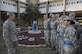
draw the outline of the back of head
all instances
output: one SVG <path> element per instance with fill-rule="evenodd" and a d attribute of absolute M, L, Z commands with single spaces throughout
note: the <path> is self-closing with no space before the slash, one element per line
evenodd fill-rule
<path fill-rule="evenodd" d="M 10 16 L 15 16 L 15 14 L 11 12 L 8 12 L 7 15 L 8 18 L 10 18 Z"/>
<path fill-rule="evenodd" d="M 50 12 L 49 16 L 52 17 L 52 15 L 55 15 L 51 13 Z"/>
<path fill-rule="evenodd" d="M 48 19 L 47 15 L 44 15 L 43 18 L 44 20 Z"/>
<path fill-rule="evenodd" d="M 55 16 L 59 17 L 61 15 L 59 14 L 55 14 Z"/>
<path fill-rule="evenodd" d="M 55 16 L 55 14 L 51 14 L 53 15 L 50 17 L 54 18 Z"/>
<path fill-rule="evenodd" d="M 68 20 L 72 21 L 73 19 L 71 17 L 67 16 L 64 18 L 64 20 Z"/>
<path fill-rule="evenodd" d="M 64 15 L 61 15 L 61 18 L 66 18 L 68 16 Z"/>
<path fill-rule="evenodd" d="M 68 15 L 70 16 L 68 17 L 75 18 L 76 14 L 75 12 L 72 12 Z"/>

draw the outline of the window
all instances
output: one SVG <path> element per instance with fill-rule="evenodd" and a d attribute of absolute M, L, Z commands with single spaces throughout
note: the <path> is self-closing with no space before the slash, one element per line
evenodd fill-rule
<path fill-rule="evenodd" d="M 21 6 L 20 5 L 21 8 L 25 8 L 27 7 Z"/>
<path fill-rule="evenodd" d="M 45 8 L 45 6 L 41 7 L 44 8 Z"/>
<path fill-rule="evenodd" d="M 49 7 L 52 7 L 52 5 L 49 5 Z"/>
<path fill-rule="evenodd" d="M 78 1 L 78 3 L 82 3 L 82 1 Z"/>
<path fill-rule="evenodd" d="M 60 6 L 60 4 L 57 4 L 57 6 Z"/>
<path fill-rule="evenodd" d="M 8 3 L 8 5 L 14 5 L 12 3 Z"/>
<path fill-rule="evenodd" d="M 67 4 L 70 5 L 70 2 Z"/>
<path fill-rule="evenodd" d="M 77 2 L 71 2 L 71 4 L 75 4 Z"/>
<path fill-rule="evenodd" d="M 52 6 L 57 6 L 55 4 Z"/>
<path fill-rule="evenodd" d="M 10 3 L 7 4 L 10 5 Z"/>
<path fill-rule="evenodd" d="M 3 4 L 7 4 L 8 3 L 3 1 Z"/>
<path fill-rule="evenodd" d="M 60 4 L 63 5 L 63 4 L 64 3 Z"/>
<path fill-rule="evenodd" d="M 13 6 L 16 6 L 16 4 L 13 4 Z"/>
<path fill-rule="evenodd" d="M 79 3 L 78 0 L 77 3 Z"/>

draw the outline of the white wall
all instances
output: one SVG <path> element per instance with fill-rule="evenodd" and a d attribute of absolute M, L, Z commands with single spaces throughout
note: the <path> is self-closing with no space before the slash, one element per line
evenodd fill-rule
<path fill-rule="evenodd" d="M 63 6 L 62 5 L 58 6 L 57 7 L 58 4 L 62 4 L 62 2 L 58 2 L 56 3 L 51 3 L 49 4 L 53 6 L 51 7 L 49 7 L 49 13 L 58 12 L 62 12 L 63 10 Z M 54 6 L 52 5 L 56 5 L 57 6 Z"/>
<path fill-rule="evenodd" d="M 46 13 L 46 9 L 46 6 L 45 5 L 47 4 L 41 4 L 43 5 L 38 6 L 41 7 L 45 7 L 44 9 L 42 8 L 38 9 L 42 12 L 40 13 Z"/>
<path fill-rule="evenodd" d="M 25 11 L 25 8 L 24 7 L 26 7 L 26 5 L 21 3 L 20 6 L 22 6 L 22 7 L 20 7 L 20 13 L 24 12 Z M 22 8 L 23 7 L 23 8 Z"/>
<path fill-rule="evenodd" d="M 0 3 L 1 5 L 1 10 L 4 11 L 13 12 L 17 12 L 17 10 L 16 6 L 14 6 L 12 5 L 17 3 L 10 1 L 3 1 Z M 4 4 L 4 2 L 5 2 L 5 3 Z"/>
<path fill-rule="evenodd" d="M 0 0 L 0 9 L 2 11 L 14 12 L 17 13 L 17 4 L 14 2 L 13 1 L 2 1 Z M 25 11 L 25 8 L 22 7 L 20 7 L 20 13 L 24 12 Z M 4 2 L 6 2 L 4 3 Z M 13 5 L 13 4 L 15 4 Z M 14 6 L 15 5 L 15 6 Z"/>
<path fill-rule="evenodd" d="M 78 2 L 80 2 L 81 1 L 81 3 L 77 3 L 77 0 L 75 1 L 75 4 L 70 4 L 66 6 L 66 11 L 80 11 L 81 10 L 82 11 L 82 7 L 81 7 L 82 6 L 82 0 L 78 0 Z M 72 1 L 71 2 L 73 2 L 74 0 Z M 67 1 L 70 2 L 70 1 Z"/>
<path fill-rule="evenodd" d="M 26 3 L 26 0 L 20 0 L 21 2 Z"/>
<path fill-rule="evenodd" d="M 69 3 L 68 5 L 66 5 L 66 11 L 82 11 L 82 0 L 71 0 L 66 2 L 66 3 Z M 63 5 L 62 4 L 63 4 L 63 2 L 55 2 L 55 3 L 51 3 L 49 4 L 51 6 L 49 7 L 49 13 L 54 13 L 54 12 L 63 12 Z M 44 4 L 40 5 L 40 9 L 39 9 L 41 11 L 41 13 L 46 13 L 46 4 L 43 5 Z M 44 8 L 43 6 L 45 6 Z M 80 2 L 81 2 L 81 3 Z M 43 7 L 43 8 L 42 7 Z M 43 11 L 44 11 L 44 12 Z"/>

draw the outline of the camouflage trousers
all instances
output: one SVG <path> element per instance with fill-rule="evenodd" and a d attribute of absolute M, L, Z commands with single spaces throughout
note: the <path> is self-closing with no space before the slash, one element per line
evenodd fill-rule
<path fill-rule="evenodd" d="M 50 39 L 50 32 L 48 31 L 44 31 L 45 43 L 46 46 L 51 46 Z"/>
<path fill-rule="evenodd" d="M 77 52 L 78 51 L 75 51 L 71 52 L 64 52 L 64 54 L 76 54 Z"/>
<path fill-rule="evenodd" d="M 79 53 L 77 54 L 82 54 L 82 43 L 80 44 L 79 45 Z"/>
<path fill-rule="evenodd" d="M 63 54 L 63 42 L 64 42 L 62 37 L 58 37 L 58 52 L 59 54 Z"/>
<path fill-rule="evenodd" d="M 64 46 L 66 45 L 63 46 L 64 50 L 64 54 L 76 54 L 77 52 L 77 45 L 75 46 Z"/>
<path fill-rule="evenodd" d="M 18 42 L 12 42 L 10 45 L 9 43 L 5 41 L 6 43 L 7 48 L 8 50 L 8 54 L 19 54 L 18 51 Z"/>
<path fill-rule="evenodd" d="M 52 48 L 56 47 L 56 37 L 55 33 L 53 34 L 51 34 L 51 39 L 50 40 Z"/>

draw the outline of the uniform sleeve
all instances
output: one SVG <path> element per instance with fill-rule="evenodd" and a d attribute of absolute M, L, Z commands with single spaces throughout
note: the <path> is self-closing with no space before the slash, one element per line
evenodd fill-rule
<path fill-rule="evenodd" d="M 3 23 L 3 37 L 5 41 L 10 42 L 12 42 L 10 40 L 9 31 L 9 27 L 6 22 L 4 25 Z"/>
<path fill-rule="evenodd" d="M 60 25 L 58 25 L 57 27 L 57 31 L 60 35 Z"/>
<path fill-rule="evenodd" d="M 59 24 L 57 27 L 57 32 L 59 32 Z"/>
<path fill-rule="evenodd" d="M 70 38 L 70 40 L 74 45 L 74 46 L 78 44 L 77 33 L 75 30 L 71 30 L 69 34 Z"/>
<path fill-rule="evenodd" d="M 17 28 L 15 33 L 17 37 L 17 39 L 19 39 L 18 36 L 19 30 L 18 32 Z"/>
<path fill-rule="evenodd" d="M 78 34 L 77 38 L 79 39 L 80 33 L 81 35 L 82 28 L 82 27 L 81 27 L 79 22 L 76 22 L 76 24 L 74 24 L 75 29 L 77 30 Z"/>
<path fill-rule="evenodd" d="M 59 34 L 59 24 L 57 27 L 57 32 L 56 33 L 58 37 Z"/>
<path fill-rule="evenodd" d="M 19 29 L 16 28 L 16 24 L 14 22 L 15 28 L 15 33 L 18 39 L 18 33 L 20 32 Z"/>
<path fill-rule="evenodd" d="M 50 28 L 50 22 L 52 21 L 48 20 L 47 28 L 51 29 Z"/>
<path fill-rule="evenodd" d="M 58 28 L 56 27 L 60 24 L 57 22 L 56 21 L 54 27 Z"/>

